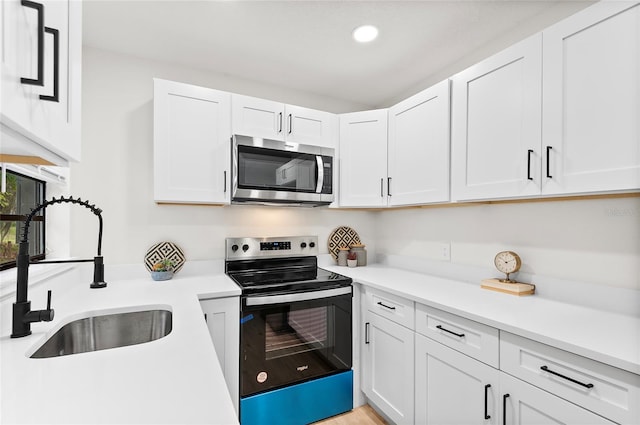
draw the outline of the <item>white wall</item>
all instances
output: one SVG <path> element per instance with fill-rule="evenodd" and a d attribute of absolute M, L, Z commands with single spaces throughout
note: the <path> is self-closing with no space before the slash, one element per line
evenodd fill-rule
<path fill-rule="evenodd" d="M 493 273 L 493 259 L 496 253 L 502 250 L 514 250 L 523 260 L 522 272 L 535 276 L 544 276 L 580 282 L 622 287 L 640 290 L 640 197 L 614 199 L 579 200 L 476 205 L 444 208 L 421 208 L 384 212 L 377 218 L 375 239 L 379 254 L 408 256 L 426 260 L 443 260 L 440 256 L 442 243 L 451 243 L 451 264 L 484 267 L 493 274 L 484 277 L 499 277 L 500 273 Z"/>
<path fill-rule="evenodd" d="M 271 236 L 309 234 L 320 236 L 320 253 L 327 253 L 327 236 L 336 226 L 345 225 L 355 228 L 370 251 L 375 251 L 373 237 L 375 213 L 321 209 L 270 208 L 250 206 L 217 207 L 213 206 L 158 205 L 153 202 L 153 87 L 152 78 L 156 77 L 258 96 L 321 109 L 356 109 L 360 106 L 232 78 L 129 57 L 89 48 L 83 50 L 83 86 L 82 161 L 71 166 L 71 195 L 90 200 L 103 210 L 104 228 L 103 251 L 106 264 L 141 263 L 148 248 L 156 242 L 167 240 L 177 243 L 191 260 L 224 258 L 224 238 L 228 236 Z M 96 253 L 98 219 L 84 208 L 72 208 L 71 255 L 89 258 Z"/>

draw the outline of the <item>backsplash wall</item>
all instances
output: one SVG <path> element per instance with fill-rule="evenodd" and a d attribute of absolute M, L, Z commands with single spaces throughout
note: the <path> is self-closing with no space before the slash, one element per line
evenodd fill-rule
<path fill-rule="evenodd" d="M 385 212 L 377 218 L 375 239 L 379 254 L 416 257 L 416 261 L 425 260 L 445 261 L 440 257 L 442 244 L 450 244 L 450 263 L 459 265 L 485 267 L 490 273 L 486 278 L 501 276 L 493 267 L 493 258 L 500 250 L 513 250 L 519 254 L 523 263 L 521 271 L 529 275 L 547 277 L 640 290 L 640 197 L 556 201 L 469 205 L 445 208 L 420 208 Z"/>

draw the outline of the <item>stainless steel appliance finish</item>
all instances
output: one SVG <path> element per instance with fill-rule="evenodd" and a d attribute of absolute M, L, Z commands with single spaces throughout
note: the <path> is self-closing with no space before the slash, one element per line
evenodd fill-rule
<path fill-rule="evenodd" d="M 172 331 L 172 312 L 167 310 L 159 309 L 94 316 L 73 321 L 65 325 L 51 337 L 33 354 L 30 358 L 47 358 L 133 345 L 140 344 L 156 340 L 166 336 Z"/>
<path fill-rule="evenodd" d="M 245 419 L 242 406 L 254 405 L 255 398 L 264 395 L 269 404 L 278 397 L 274 391 L 293 388 L 339 374 L 351 373 L 352 357 L 352 279 L 317 267 L 318 236 L 294 236 L 261 238 L 227 238 L 225 272 L 241 287 L 240 376 L 241 416 Z M 348 400 L 333 400 L 327 395 L 327 403 L 350 404 Z"/>
<path fill-rule="evenodd" d="M 334 201 L 333 176 L 335 150 L 330 148 L 238 135 L 232 137 L 232 190 L 231 203 L 251 203 L 294 206 L 325 206 Z"/>

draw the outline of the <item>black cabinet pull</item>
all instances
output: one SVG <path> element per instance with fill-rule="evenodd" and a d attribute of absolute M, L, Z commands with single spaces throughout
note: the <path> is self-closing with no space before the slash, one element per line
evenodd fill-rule
<path fill-rule="evenodd" d="M 391 189 L 390 191 L 391 183 L 391 177 L 388 177 L 387 180 L 387 192 L 388 196 L 392 196 Z"/>
<path fill-rule="evenodd" d="M 461 338 L 465 336 L 465 334 L 460 334 L 452 331 L 445 328 L 440 325 L 437 325 L 436 328 L 454 335 Z"/>
<path fill-rule="evenodd" d="M 44 21 L 44 6 L 43 4 L 27 0 L 21 0 L 21 5 L 24 7 L 35 9 L 37 13 L 38 30 L 37 39 L 37 79 L 25 78 L 21 78 L 20 80 L 22 84 L 42 86 L 44 85 L 44 34 L 45 30 Z"/>
<path fill-rule="evenodd" d="M 278 133 L 281 133 L 283 128 L 283 114 L 281 111 L 279 114 L 279 124 Z"/>
<path fill-rule="evenodd" d="M 53 28 L 45 27 L 44 30 L 45 32 L 53 35 L 53 55 L 53 95 L 41 95 L 38 97 L 42 100 L 48 101 L 59 102 L 59 82 L 60 78 L 59 71 L 59 30 Z"/>
<path fill-rule="evenodd" d="M 488 389 L 492 387 L 491 386 L 490 384 L 486 384 L 484 388 L 484 419 L 487 420 L 491 418 L 490 414 L 489 416 L 488 413 Z"/>
<path fill-rule="evenodd" d="M 206 313 L 205 312 L 204 317 L 205 322 L 208 322 L 208 318 Z"/>
<path fill-rule="evenodd" d="M 527 155 L 527 179 L 529 180 L 533 180 L 533 178 L 531 176 L 531 155 L 534 151 L 530 149 L 529 148 Z"/>
<path fill-rule="evenodd" d="M 370 323 L 368 322 L 366 322 L 365 325 L 365 344 L 369 344 L 370 343 L 369 338 L 369 327 Z"/>
<path fill-rule="evenodd" d="M 548 178 L 552 178 L 552 176 L 550 174 L 550 151 L 552 150 L 552 146 L 547 146 L 546 149 L 546 177 Z"/>
<path fill-rule="evenodd" d="M 551 374 L 562 378 L 582 386 L 586 388 L 593 388 L 594 384 L 590 383 L 586 384 L 584 383 L 551 370 L 545 365 L 540 367 L 540 369 Z"/>
<path fill-rule="evenodd" d="M 223 173 L 223 193 L 226 193 L 227 191 L 227 173 L 226 169 Z"/>
<path fill-rule="evenodd" d="M 381 302 L 377 302 L 377 304 L 381 306 L 390 310 L 394 310 L 397 308 L 394 306 L 390 306 L 385 304 Z"/>
<path fill-rule="evenodd" d="M 507 423 L 507 417 L 506 413 L 507 407 L 507 400 L 510 396 L 510 394 L 504 394 L 503 397 L 503 425 L 506 425 Z"/>
<path fill-rule="evenodd" d="M 383 189 L 383 184 L 384 180 L 382 177 L 380 180 L 380 194 L 382 198 L 384 196 Z"/>
<path fill-rule="evenodd" d="M 291 134 L 292 132 L 292 125 L 293 123 L 292 118 L 292 114 L 289 114 L 288 119 L 289 117 L 289 128 L 288 133 Z"/>

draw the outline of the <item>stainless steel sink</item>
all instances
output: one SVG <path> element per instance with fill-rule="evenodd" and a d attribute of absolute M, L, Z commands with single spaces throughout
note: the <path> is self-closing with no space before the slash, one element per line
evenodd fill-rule
<path fill-rule="evenodd" d="M 140 344 L 156 340 L 164 337 L 172 331 L 172 312 L 164 309 L 150 310 L 100 315 L 94 316 L 76 320 L 64 325 L 39 348 L 34 353 L 30 358 L 47 358 L 133 345 Z"/>

